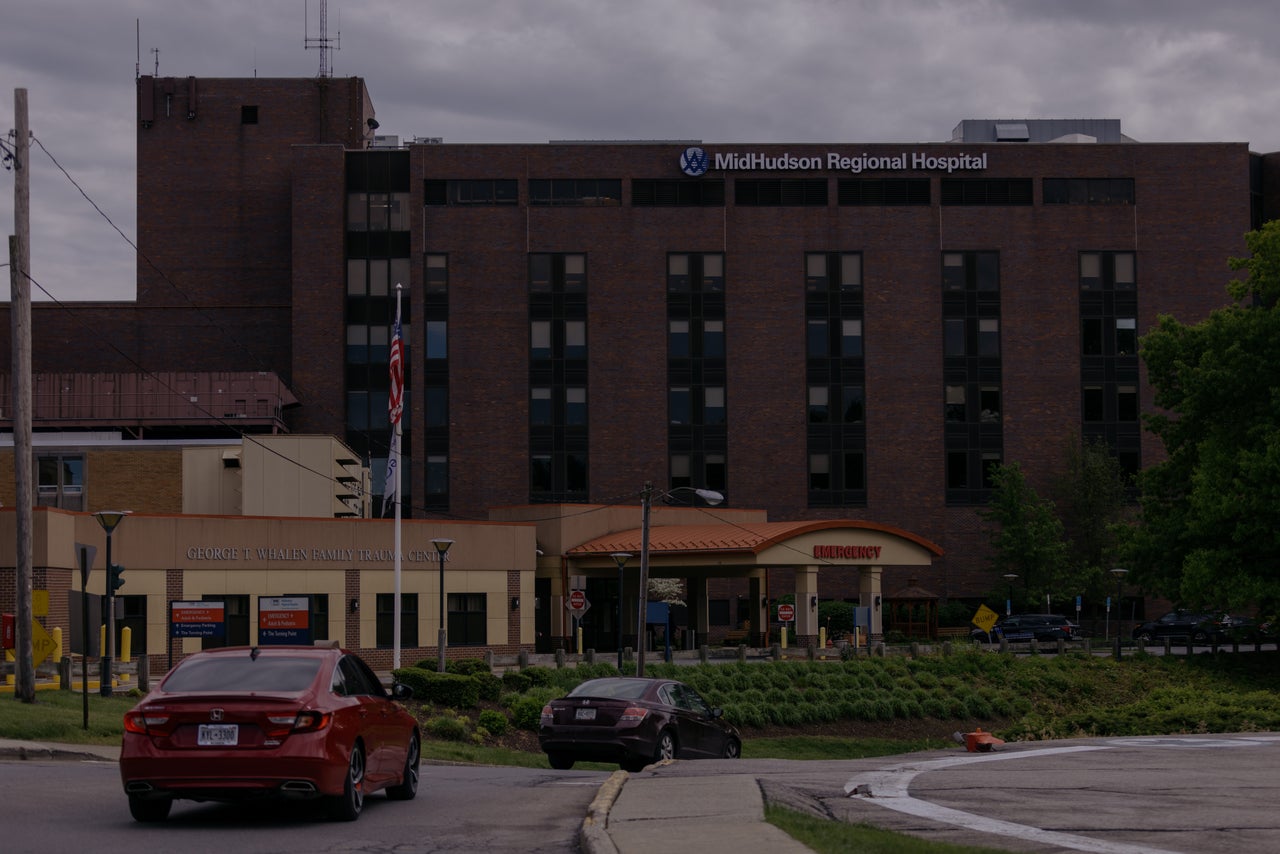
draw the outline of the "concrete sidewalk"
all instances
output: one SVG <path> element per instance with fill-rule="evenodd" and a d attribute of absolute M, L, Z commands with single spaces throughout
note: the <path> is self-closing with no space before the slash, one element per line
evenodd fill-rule
<path fill-rule="evenodd" d="M 658 778 L 645 772 L 631 774 L 621 771 L 614 773 L 600 789 L 583 823 L 580 841 L 586 854 L 627 854 L 656 851 L 767 851 L 773 854 L 801 854 L 812 851 L 764 820 L 764 799 L 756 776 L 746 774 L 683 778 Z"/>

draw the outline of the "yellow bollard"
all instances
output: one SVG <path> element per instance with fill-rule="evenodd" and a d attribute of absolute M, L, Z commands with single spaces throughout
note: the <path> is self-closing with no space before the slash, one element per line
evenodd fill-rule
<path fill-rule="evenodd" d="M 780 633 L 780 646 L 783 650 L 787 649 L 787 639 L 789 632 L 787 623 L 783 623 Z"/>
<path fill-rule="evenodd" d="M 54 627 L 51 632 L 53 644 L 53 649 L 51 655 L 52 660 L 56 662 L 60 662 L 63 654 L 62 639 L 62 631 L 61 627 Z"/>
<path fill-rule="evenodd" d="M 100 656 L 105 656 L 107 647 L 106 646 L 106 634 L 107 628 L 105 624 L 100 626 L 99 637 L 99 644 Z"/>
<path fill-rule="evenodd" d="M 5 675 L 5 684 L 9 686 L 14 686 L 16 683 L 16 670 Z M 12 650 L 5 649 L 5 661 L 10 663 L 15 662 L 15 657 Z"/>
<path fill-rule="evenodd" d="M 577 654 L 582 656 L 583 652 L 583 630 L 580 626 L 577 630 Z"/>
<path fill-rule="evenodd" d="M 819 648 L 827 648 L 827 642 L 826 627 L 820 627 L 819 632 Z"/>
<path fill-rule="evenodd" d="M 131 660 L 131 644 L 132 632 L 131 627 L 127 627 L 122 628 L 121 634 L 120 655 L 119 659 L 121 663 L 129 663 Z M 121 673 L 120 678 L 120 682 L 128 682 L 130 677 L 128 673 Z"/>

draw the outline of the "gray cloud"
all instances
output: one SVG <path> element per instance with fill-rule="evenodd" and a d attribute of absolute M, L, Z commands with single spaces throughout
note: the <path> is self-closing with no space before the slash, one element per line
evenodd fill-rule
<path fill-rule="evenodd" d="M 443 137 L 450 142 L 541 142 L 550 139 L 699 139 L 724 142 L 914 142 L 946 139 L 959 119 L 993 117 L 1101 117 L 1121 119 L 1126 134 L 1143 141 L 1247 141 L 1256 152 L 1280 149 L 1280 94 L 1267 82 L 1280 76 L 1280 58 L 1265 40 L 1280 28 L 1280 6 L 1260 0 L 1207 3 L 1197 0 L 638 0 L 373 0 L 362 2 L 328 2 L 328 36 L 341 47 L 331 54 L 334 75 L 366 78 L 384 133 Z M 10 5 L 0 17 L 0 130 L 12 126 L 12 89 L 27 88 L 32 132 L 91 198 L 130 239 L 135 233 L 135 69 L 179 77 L 310 77 L 320 70 L 320 52 L 304 49 L 304 38 L 319 36 L 319 3 L 224 0 L 216 5 L 168 0 L 44 0 Z M 134 252 L 38 147 L 32 157 L 33 276 L 58 300 L 129 299 L 134 295 Z M 12 173 L 0 173 L 0 232 L 12 233 Z"/>

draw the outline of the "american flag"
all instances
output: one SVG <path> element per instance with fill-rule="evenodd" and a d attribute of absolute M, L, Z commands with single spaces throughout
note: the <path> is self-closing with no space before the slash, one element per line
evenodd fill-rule
<path fill-rule="evenodd" d="M 403 408 L 403 360 L 404 356 L 399 304 L 397 306 L 397 312 L 390 345 L 389 364 L 390 383 L 389 406 L 389 412 L 390 422 L 393 428 L 400 422 Z"/>

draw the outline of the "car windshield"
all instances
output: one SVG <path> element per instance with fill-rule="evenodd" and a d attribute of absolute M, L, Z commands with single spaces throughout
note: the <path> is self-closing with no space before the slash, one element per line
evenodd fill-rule
<path fill-rule="evenodd" d="M 314 681 L 322 663 L 321 659 L 312 657 L 295 657 L 261 656 L 254 658 L 247 654 L 230 658 L 225 656 L 189 659 L 176 669 L 163 683 L 162 690 L 170 693 L 183 692 L 256 692 L 291 693 L 306 690 Z"/>
<path fill-rule="evenodd" d="M 608 678 L 586 681 L 572 690 L 568 696 L 580 696 L 603 697 L 623 699 L 638 699 L 642 697 L 649 686 L 649 682 L 645 680 L 633 679 L 613 679 Z"/>

